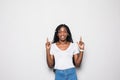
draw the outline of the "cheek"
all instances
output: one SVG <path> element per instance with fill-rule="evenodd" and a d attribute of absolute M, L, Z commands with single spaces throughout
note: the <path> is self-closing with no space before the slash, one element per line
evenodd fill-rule
<path fill-rule="evenodd" d="M 68 33 L 64 33 L 63 35 L 67 37 L 68 35 Z"/>
<path fill-rule="evenodd" d="M 60 36 L 60 33 L 58 33 L 57 36 Z"/>
<path fill-rule="evenodd" d="M 64 34 L 67 36 L 68 36 L 68 33 Z"/>
<path fill-rule="evenodd" d="M 70 34 L 66 33 L 63 35 L 67 36 Z"/>

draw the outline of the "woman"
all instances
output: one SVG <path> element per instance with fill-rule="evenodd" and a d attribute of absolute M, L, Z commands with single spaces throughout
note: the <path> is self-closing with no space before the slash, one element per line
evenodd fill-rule
<path fill-rule="evenodd" d="M 46 51 L 47 63 L 50 68 L 54 68 L 55 70 L 55 80 L 77 80 L 76 70 L 75 67 L 79 67 L 83 57 L 84 45 L 83 41 L 82 43 L 82 39 L 81 37 L 79 42 L 77 42 L 77 46 L 75 42 L 74 44 L 73 41 L 72 36 L 70 30 L 68 26 L 64 24 L 60 24 L 56 29 L 55 31 L 54 38 L 52 43 L 52 45 L 48 39 L 47 38 L 46 47 Z"/>

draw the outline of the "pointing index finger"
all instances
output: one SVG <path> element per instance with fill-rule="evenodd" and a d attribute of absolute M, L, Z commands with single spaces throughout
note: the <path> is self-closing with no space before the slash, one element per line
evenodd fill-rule
<path fill-rule="evenodd" d="M 49 42 L 48 37 L 47 37 L 46 41 Z"/>
<path fill-rule="evenodd" d="M 80 36 L 80 41 L 82 41 L 82 36 Z"/>

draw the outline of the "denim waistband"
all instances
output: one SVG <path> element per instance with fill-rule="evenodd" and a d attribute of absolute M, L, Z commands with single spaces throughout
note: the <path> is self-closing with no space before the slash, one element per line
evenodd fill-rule
<path fill-rule="evenodd" d="M 73 68 L 70 68 L 68 69 L 64 69 L 62 70 L 58 69 L 54 69 L 54 71 L 66 72 L 72 71 L 77 69 Z"/>

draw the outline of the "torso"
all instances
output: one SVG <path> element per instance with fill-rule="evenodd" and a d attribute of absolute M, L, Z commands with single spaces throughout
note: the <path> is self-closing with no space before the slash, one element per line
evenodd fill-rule
<path fill-rule="evenodd" d="M 74 67 L 73 63 L 73 59 L 72 59 L 74 54 L 80 53 L 79 52 L 77 48 L 77 44 L 76 46 L 75 43 L 74 43 L 69 42 L 65 44 L 55 43 L 51 45 L 51 49 L 50 54 L 54 55 L 55 59 L 55 65 L 54 69 L 64 70 L 65 69 L 73 68 Z"/>

